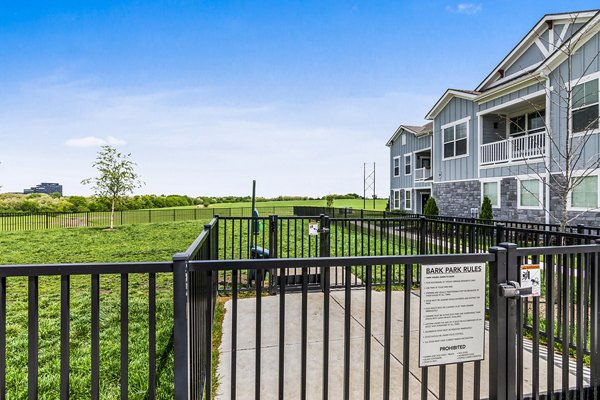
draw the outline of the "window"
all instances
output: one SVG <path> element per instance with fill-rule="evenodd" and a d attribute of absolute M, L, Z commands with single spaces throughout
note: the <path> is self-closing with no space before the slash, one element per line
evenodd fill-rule
<path fill-rule="evenodd" d="M 510 118 L 509 131 L 510 135 L 520 135 L 525 133 L 526 131 L 526 124 L 525 122 L 526 120 L 524 115 L 520 116 L 516 117 Z"/>
<path fill-rule="evenodd" d="M 393 193 L 393 209 L 400 209 L 400 191 L 398 190 L 394 190 Z"/>
<path fill-rule="evenodd" d="M 443 157 L 444 159 L 467 155 L 467 122 L 463 122 L 443 129 L 443 140 L 444 144 L 443 149 L 444 152 Z"/>
<path fill-rule="evenodd" d="M 498 208 L 500 204 L 499 200 L 499 182 L 482 182 L 482 201 L 486 195 L 491 201 L 492 207 Z"/>
<path fill-rule="evenodd" d="M 395 176 L 399 176 L 400 174 L 400 157 L 394 157 L 393 160 L 393 175 Z"/>
<path fill-rule="evenodd" d="M 401 139 L 401 143 L 402 145 L 406 145 L 406 133 L 404 133 L 403 135 L 402 133 Z"/>
<path fill-rule="evenodd" d="M 519 180 L 519 184 L 518 188 L 519 194 L 518 193 L 519 201 L 519 207 L 526 208 L 541 208 L 541 187 L 539 179 L 522 179 L 524 180 Z"/>
<path fill-rule="evenodd" d="M 589 176 L 582 178 L 574 178 L 582 180 L 573 189 L 571 196 L 570 206 L 574 208 L 582 208 L 589 209 L 598 207 L 598 176 Z"/>
<path fill-rule="evenodd" d="M 410 154 L 404 156 L 405 161 L 404 165 L 405 169 L 405 175 L 410 175 L 411 173 L 411 158 L 412 158 Z"/>
<path fill-rule="evenodd" d="M 543 131 L 545 128 L 545 110 L 540 110 L 540 111 L 528 114 L 527 119 L 527 129 L 528 133 L 533 133 Z"/>
<path fill-rule="evenodd" d="M 512 136 L 522 136 L 520 135 L 535 133 L 543 131 L 545 128 L 545 109 L 540 110 L 525 114 L 510 118 L 509 121 L 509 134 Z"/>
<path fill-rule="evenodd" d="M 590 81 L 574 86 L 572 93 L 572 123 L 574 133 L 590 131 L 598 128 L 599 124 L 598 120 L 599 114 L 599 109 L 598 82 L 598 78 Z"/>
<path fill-rule="evenodd" d="M 412 190 L 409 189 L 405 190 L 405 197 L 404 201 L 405 205 L 405 210 L 410 210 L 411 208 L 411 191 Z"/>

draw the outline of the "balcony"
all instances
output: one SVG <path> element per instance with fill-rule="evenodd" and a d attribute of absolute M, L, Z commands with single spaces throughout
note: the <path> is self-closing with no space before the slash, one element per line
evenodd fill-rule
<path fill-rule="evenodd" d="M 432 178 L 432 169 L 429 167 L 422 167 L 424 168 L 419 168 L 415 169 L 414 180 L 417 181 L 423 181 Z"/>
<path fill-rule="evenodd" d="M 545 141 L 546 131 L 542 131 L 515 137 L 509 137 L 508 139 L 484 144 L 481 147 L 481 165 L 489 165 L 533 159 L 545 156 Z"/>

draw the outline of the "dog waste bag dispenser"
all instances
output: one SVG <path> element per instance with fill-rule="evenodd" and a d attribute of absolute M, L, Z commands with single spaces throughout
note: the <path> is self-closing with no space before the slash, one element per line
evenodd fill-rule
<path fill-rule="evenodd" d="M 259 214 L 257 209 L 255 207 L 252 212 L 252 219 L 253 217 L 252 224 L 252 233 L 255 235 L 259 235 L 262 229 L 262 223 L 259 218 Z"/>

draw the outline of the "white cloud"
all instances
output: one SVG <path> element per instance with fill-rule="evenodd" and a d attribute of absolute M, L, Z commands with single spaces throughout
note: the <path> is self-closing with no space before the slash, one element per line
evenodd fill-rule
<path fill-rule="evenodd" d="M 113 146 L 120 145 L 124 145 L 127 143 L 123 140 L 119 139 L 109 135 L 106 139 L 93 136 L 87 136 L 89 137 L 76 138 L 68 139 L 65 143 L 66 146 L 73 147 L 97 147 L 105 145 L 109 145 Z"/>
<path fill-rule="evenodd" d="M 57 181 L 63 184 L 66 194 L 89 194 L 89 188 L 80 185 L 80 180 L 93 175 L 94 147 L 106 144 L 125 144 L 120 138 L 127 138 L 128 148 L 146 185 L 142 190 L 146 193 L 164 194 L 177 193 L 194 195 L 205 194 L 219 195 L 248 193 L 253 179 L 257 179 L 260 196 L 293 195 L 319 195 L 362 191 L 363 162 L 377 162 L 378 196 L 387 197 L 389 185 L 389 150 L 385 144 L 399 124 L 424 124 L 422 118 L 437 98 L 413 93 L 381 93 L 368 97 L 348 97 L 317 99 L 311 102 L 290 101 L 234 103 L 217 100 L 218 96 L 199 90 L 177 90 L 127 93 L 101 88 L 72 86 L 57 86 L 41 94 L 37 86 L 16 96 L 22 103 L 11 109 L 0 109 L 0 137 L 12 137 L 0 149 L 2 191 L 17 191 L 42 181 Z M 27 158 L 23 157 L 22 148 L 27 148 Z M 114 137 L 105 136 L 104 132 L 111 132 Z M 88 133 L 87 137 L 81 137 L 82 130 Z"/>
<path fill-rule="evenodd" d="M 456 7 L 448 6 L 447 5 L 446 10 L 450 12 L 462 14 L 473 15 L 481 12 L 483 8 L 481 3 L 459 3 Z"/>

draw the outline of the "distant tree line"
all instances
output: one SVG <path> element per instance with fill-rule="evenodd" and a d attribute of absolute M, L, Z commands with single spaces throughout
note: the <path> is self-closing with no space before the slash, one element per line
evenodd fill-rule
<path fill-rule="evenodd" d="M 41 194 L 30 194 L 26 195 L 18 194 L 0 194 L 0 212 L 67 212 L 110 211 L 111 207 L 111 199 L 100 197 L 67 196 L 63 198 L 56 194 L 51 195 Z M 116 210 L 128 210 L 188 206 L 197 204 L 195 199 L 188 196 L 176 195 L 135 195 L 121 198 L 116 205 Z"/>
<path fill-rule="evenodd" d="M 46 212 L 87 212 L 110 211 L 112 202 L 108 198 L 93 196 L 88 197 L 80 196 L 68 196 L 62 197 L 57 193 L 51 195 L 41 194 L 7 194 L 0 194 L 0 212 L 21 212 L 25 213 Z M 250 202 L 251 196 L 224 196 L 220 197 L 206 196 L 192 197 L 184 195 L 137 195 L 122 197 L 116 205 L 116 210 L 130 210 L 174 207 L 191 206 L 195 205 L 208 207 L 212 204 Z M 339 199 L 361 199 L 359 195 L 351 193 L 342 195 L 332 194 L 321 197 L 295 196 L 279 196 L 271 198 L 257 197 L 256 202 L 277 201 L 326 200 L 330 198 Z"/>

